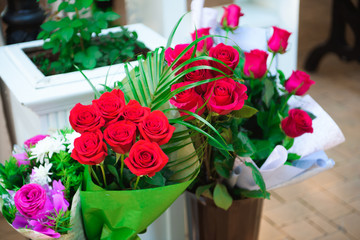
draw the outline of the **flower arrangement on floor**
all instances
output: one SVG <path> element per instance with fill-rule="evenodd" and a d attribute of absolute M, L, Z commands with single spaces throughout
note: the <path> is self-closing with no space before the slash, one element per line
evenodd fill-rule
<path fill-rule="evenodd" d="M 239 19 L 243 14 L 239 6 L 232 4 L 224 8 L 224 13 L 220 25 L 226 32 L 225 43 L 213 44 L 218 36 L 209 35 L 211 29 L 207 27 L 196 29 L 191 35 L 193 40 L 201 40 L 197 45 L 196 56 L 202 59 L 191 63 L 178 70 L 176 74 L 183 73 L 184 77 L 178 82 L 172 85 L 171 91 L 186 86 L 190 88 L 176 95 L 170 100 L 171 104 L 178 108 L 183 116 L 191 112 L 197 114 L 207 121 L 220 133 L 221 137 L 213 133 L 213 129 L 192 117 L 187 117 L 186 121 L 197 126 L 219 141 L 215 142 L 206 135 L 197 135 L 192 138 L 196 149 L 203 149 L 198 156 L 203 164 L 199 175 L 190 189 L 198 195 L 214 200 L 215 205 L 226 210 L 232 205 L 233 199 L 256 198 L 269 198 L 270 194 L 265 190 L 279 184 L 283 184 L 291 179 L 291 177 L 276 176 L 281 183 L 267 177 L 261 170 L 268 169 L 274 170 L 286 165 L 295 167 L 299 160 L 303 156 L 302 152 L 291 152 L 295 139 L 303 135 L 309 135 L 313 133 L 313 120 L 317 117 L 315 112 L 308 111 L 306 103 L 299 107 L 290 106 L 289 102 L 293 99 L 300 100 L 299 96 L 303 96 L 315 82 L 311 80 L 309 75 L 299 70 L 293 72 L 290 77 L 286 78 L 281 70 L 269 71 L 277 56 L 286 53 L 289 38 L 292 33 L 277 27 L 273 27 L 273 34 L 267 42 L 268 51 L 253 49 L 249 51 L 243 51 L 236 43 L 232 46 L 225 44 L 232 41 L 227 37 L 229 32 L 233 33 L 238 27 Z M 183 62 L 195 56 L 190 54 L 182 54 L 186 45 L 181 44 L 167 50 L 166 62 L 170 65 L 177 56 L 181 56 Z M 195 83 L 212 78 L 218 80 L 195 87 L 190 87 Z M 210 69 L 200 68 L 204 66 L 211 66 L 220 70 L 215 72 Z M 185 70 L 197 66 L 199 70 L 189 73 Z M 226 150 L 217 144 L 222 141 L 226 142 Z M 290 168 L 285 171 L 292 172 L 292 177 L 301 172 L 294 172 Z M 272 56 L 268 64 L 269 51 Z"/>
<path fill-rule="evenodd" d="M 50 135 L 38 135 L 24 142 L 24 147 L 16 146 L 12 155 L 4 165 L 0 164 L 0 190 L 2 202 L 2 213 L 9 223 L 23 235 L 32 239 L 66 239 L 71 238 L 84 239 L 84 235 L 81 223 L 78 189 L 82 181 L 82 177 L 83 169 L 82 165 L 73 160 L 70 156 L 73 146 L 73 141 L 78 135 L 77 133 L 69 130 L 62 130 Z"/>

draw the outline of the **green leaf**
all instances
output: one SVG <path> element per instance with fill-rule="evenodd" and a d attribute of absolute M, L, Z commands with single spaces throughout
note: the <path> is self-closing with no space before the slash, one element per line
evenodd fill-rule
<path fill-rule="evenodd" d="M 201 198 L 200 197 L 205 191 L 209 190 L 213 187 L 215 183 L 212 183 L 210 184 L 197 187 L 196 192 L 196 194 L 195 192 L 197 198 Z"/>
<path fill-rule="evenodd" d="M 114 166 L 109 164 L 110 165 L 106 165 L 106 166 L 111 174 L 115 177 L 117 182 L 120 183 L 120 178 L 117 170 Z"/>
<path fill-rule="evenodd" d="M 230 156 L 226 157 L 221 154 L 220 152 L 216 151 L 214 155 L 214 165 L 216 170 L 219 175 L 223 177 L 228 179 L 230 178 L 230 174 L 233 168 L 235 158 L 234 160 L 234 158 Z"/>
<path fill-rule="evenodd" d="M 114 12 L 110 11 L 108 12 L 106 12 L 105 15 L 105 19 L 108 21 L 113 21 L 118 19 L 119 17 L 120 19 L 120 15 Z"/>
<path fill-rule="evenodd" d="M 145 181 L 150 184 L 156 186 L 165 186 L 166 179 L 164 178 L 160 172 L 157 172 L 154 176 L 150 178 L 151 177 L 145 177 Z"/>
<path fill-rule="evenodd" d="M 70 23 L 70 25 L 71 27 L 76 28 L 80 27 L 84 24 L 83 23 L 80 19 L 76 19 L 74 20 Z"/>
<path fill-rule="evenodd" d="M 76 0 L 75 3 L 75 7 L 79 9 L 77 10 L 81 10 L 82 8 L 86 8 L 90 7 L 93 2 L 93 0 Z"/>
<path fill-rule="evenodd" d="M 265 197 L 264 194 L 262 191 L 258 190 L 249 191 L 247 190 L 242 190 L 242 188 L 239 192 L 240 195 L 247 198 L 261 198 L 270 199 L 270 193 L 268 192 L 267 191 Z"/>
<path fill-rule="evenodd" d="M 256 152 L 251 157 L 252 159 L 261 160 L 265 159 L 269 156 L 272 151 L 274 147 L 271 141 L 267 140 L 257 140 L 256 138 L 253 142 L 256 149 Z"/>
<path fill-rule="evenodd" d="M 74 29 L 70 27 L 66 27 L 66 28 L 61 29 L 60 28 L 59 33 L 63 39 L 67 42 L 69 42 L 71 39 L 74 33 Z"/>
<path fill-rule="evenodd" d="M 251 141 L 248 137 L 244 132 L 239 132 L 235 130 L 234 132 L 233 130 L 233 147 L 236 154 L 242 157 L 248 157 L 252 155 L 255 151 L 255 147 Z"/>
<path fill-rule="evenodd" d="M 58 10 L 59 12 L 67 8 L 69 4 L 68 2 L 61 2 L 58 7 Z"/>
<path fill-rule="evenodd" d="M 291 161 L 289 162 L 300 159 L 301 157 L 301 156 L 294 153 L 288 153 L 288 156 L 287 161 Z"/>
<path fill-rule="evenodd" d="M 265 80 L 264 78 L 264 92 L 262 98 L 263 102 L 265 103 L 268 108 L 271 100 L 274 95 L 274 84 L 271 80 L 266 78 Z"/>
<path fill-rule="evenodd" d="M 287 150 L 291 148 L 293 146 L 294 142 L 294 138 L 293 138 L 286 136 L 284 140 L 283 141 L 283 145 Z"/>
<path fill-rule="evenodd" d="M 234 111 L 231 112 L 231 116 L 237 118 L 249 118 L 256 114 L 259 111 L 255 108 L 251 107 L 247 105 L 244 105 L 240 110 Z"/>
<path fill-rule="evenodd" d="M 48 21 L 44 23 L 41 26 L 42 29 L 48 32 L 51 32 L 58 28 L 58 22 L 56 21 Z"/>
<path fill-rule="evenodd" d="M 228 192 L 226 186 L 220 183 L 217 183 L 215 187 L 213 196 L 214 198 L 215 205 L 225 210 L 228 210 L 232 204 L 233 200 L 231 196 Z"/>
<path fill-rule="evenodd" d="M 305 111 L 310 117 L 312 120 L 316 119 L 316 117 L 313 113 L 306 111 Z"/>
<path fill-rule="evenodd" d="M 277 70 L 278 74 L 279 74 L 279 78 L 281 85 L 285 86 L 284 85 L 286 80 L 284 73 L 280 70 Z"/>
<path fill-rule="evenodd" d="M 263 178 L 260 172 L 256 166 L 253 163 L 245 161 L 246 162 L 244 162 L 246 166 L 251 168 L 252 170 L 252 174 L 254 181 L 259 187 L 261 191 L 263 194 L 264 198 L 266 198 L 266 186 Z"/>

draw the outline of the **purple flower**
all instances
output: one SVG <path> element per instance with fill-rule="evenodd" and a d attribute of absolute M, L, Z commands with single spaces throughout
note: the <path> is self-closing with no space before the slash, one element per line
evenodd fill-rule
<path fill-rule="evenodd" d="M 30 222 L 30 226 L 31 224 L 33 230 L 46 235 L 55 238 L 59 238 L 61 235 L 53 230 L 53 229 L 47 227 L 46 224 L 43 223 L 39 221 L 33 220 L 31 220 Z"/>
<path fill-rule="evenodd" d="M 38 213 L 44 209 L 45 205 L 47 199 L 46 192 L 39 184 L 29 184 L 22 186 L 16 193 L 14 199 L 15 205 L 18 210 L 23 216 L 28 217 L 33 217 L 37 215 Z"/>
<path fill-rule="evenodd" d="M 29 139 L 24 142 L 25 147 L 29 149 L 30 147 L 35 145 L 41 140 L 49 136 L 50 135 L 37 135 Z"/>
<path fill-rule="evenodd" d="M 25 152 L 21 153 L 19 153 L 13 154 L 13 156 L 17 161 L 18 166 L 23 165 L 29 165 L 30 163 L 29 159 L 28 158 L 28 154 Z"/>
<path fill-rule="evenodd" d="M 65 187 L 62 185 L 61 180 L 55 181 L 54 179 L 53 184 L 53 190 L 51 191 L 52 195 L 53 205 L 57 213 L 61 210 L 65 212 L 68 208 L 69 206 L 69 202 L 65 199 L 63 190 L 65 190 Z"/>

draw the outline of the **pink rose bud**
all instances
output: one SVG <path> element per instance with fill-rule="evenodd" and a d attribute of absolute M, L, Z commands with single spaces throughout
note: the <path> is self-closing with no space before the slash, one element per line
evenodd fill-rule
<path fill-rule="evenodd" d="M 285 83 L 285 89 L 290 93 L 294 91 L 295 91 L 295 95 L 303 96 L 309 89 L 311 85 L 315 84 L 315 82 L 309 78 L 311 77 L 306 73 L 302 71 L 296 70 L 298 71 L 293 71 L 292 75 L 290 77 Z"/>
<path fill-rule="evenodd" d="M 268 55 L 269 54 L 262 50 L 254 49 L 256 50 L 252 50 L 249 52 L 245 52 L 245 62 L 243 71 L 246 76 L 256 78 L 254 79 L 259 79 L 263 77 L 267 70 L 267 65 L 266 63 Z"/>
<path fill-rule="evenodd" d="M 238 5 L 234 4 L 232 4 L 227 7 L 223 7 L 224 9 L 224 14 L 221 20 L 221 24 L 223 29 L 232 31 L 236 29 L 238 27 L 239 23 L 239 18 L 245 14 L 241 13 L 241 9 Z"/>
<path fill-rule="evenodd" d="M 312 123 L 312 119 L 311 118 L 305 111 L 298 109 L 292 109 L 288 111 L 289 115 L 289 116 L 282 120 L 281 125 L 282 128 L 285 134 L 290 137 L 294 138 L 302 135 L 305 133 L 313 133 Z"/>
<path fill-rule="evenodd" d="M 200 52 L 204 52 L 209 50 L 213 45 L 213 39 L 210 37 L 209 37 L 197 43 L 197 51 Z M 202 28 L 198 29 L 191 34 L 192 40 L 193 41 L 197 40 L 196 39 L 196 38 L 200 38 L 204 36 L 210 35 L 209 31 L 210 29 L 210 28 Z M 197 31 L 197 35 L 196 33 Z"/>
<path fill-rule="evenodd" d="M 286 49 L 288 45 L 288 40 L 291 34 L 291 33 L 285 30 L 274 26 L 273 28 L 274 30 L 273 34 L 269 40 L 268 43 L 269 50 L 275 53 L 280 53 L 282 54 L 286 52 Z"/>

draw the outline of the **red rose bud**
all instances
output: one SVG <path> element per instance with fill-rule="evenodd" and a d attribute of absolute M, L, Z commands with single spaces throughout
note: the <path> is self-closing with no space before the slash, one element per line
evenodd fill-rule
<path fill-rule="evenodd" d="M 278 28 L 274 26 L 273 27 L 274 30 L 272 35 L 268 42 L 268 46 L 270 50 L 271 51 L 275 53 L 280 53 L 282 54 L 286 52 L 286 49 L 288 45 L 288 38 L 290 37 L 291 33 L 283 29 Z"/>
<path fill-rule="evenodd" d="M 245 62 L 243 71 L 246 76 L 251 77 L 258 79 L 262 78 L 265 74 L 267 70 L 267 61 L 268 53 L 265 53 L 267 52 L 261 50 L 255 49 L 256 50 L 252 50 L 249 52 L 245 52 Z"/>
<path fill-rule="evenodd" d="M 211 71 L 208 69 L 202 69 L 204 68 L 187 73 L 184 80 L 188 82 L 196 82 L 204 80 L 213 78 Z M 185 68 L 185 70 L 189 69 L 193 67 L 202 66 L 209 66 L 209 62 L 205 60 L 198 60 L 186 65 Z M 206 92 L 207 86 L 207 84 L 203 84 L 195 88 L 196 92 L 200 94 L 201 95 Z"/>
<path fill-rule="evenodd" d="M 125 120 L 128 120 L 137 124 L 141 122 L 149 115 L 151 111 L 150 108 L 141 106 L 136 100 L 130 100 L 129 102 L 124 108 L 122 115 Z"/>
<path fill-rule="evenodd" d="M 202 52 L 209 51 L 209 50 L 213 45 L 213 39 L 210 37 L 209 37 L 197 43 L 197 50 L 198 52 Z M 209 35 L 211 34 L 209 32 L 210 28 L 202 28 L 195 30 L 192 34 L 191 32 L 192 41 L 195 41 L 197 37 L 198 38 Z M 197 35 L 196 33 L 197 31 Z"/>
<path fill-rule="evenodd" d="M 283 119 L 281 123 L 281 126 L 285 134 L 290 137 L 294 138 L 300 136 L 305 133 L 313 133 L 312 123 L 312 119 L 311 118 L 305 111 L 298 109 L 292 109 L 288 111 L 289 116 Z"/>
<path fill-rule="evenodd" d="M 199 110 L 198 115 L 202 115 L 205 110 L 205 106 L 200 110 L 198 109 L 204 105 L 204 101 L 200 95 L 195 92 L 194 88 L 190 88 L 177 94 L 172 98 L 170 99 L 170 103 L 179 109 L 182 109 L 187 110 L 194 113 Z M 171 90 L 172 91 L 191 83 L 192 82 L 182 82 L 184 83 L 179 83 L 172 85 Z M 189 117 L 185 119 L 186 121 L 196 119 L 192 116 Z M 188 115 L 188 114 L 182 111 L 179 111 L 181 116 Z"/>
<path fill-rule="evenodd" d="M 158 143 L 160 145 L 166 144 L 170 139 L 172 135 L 175 130 L 174 126 L 170 125 L 168 120 L 164 113 L 158 110 L 154 110 L 156 111 L 151 112 L 138 126 L 141 137 L 146 140 L 149 141 Z"/>
<path fill-rule="evenodd" d="M 97 132 L 87 132 L 83 133 L 80 137 L 76 138 L 74 142 L 74 148 L 71 154 L 71 157 L 76 160 L 81 164 L 92 165 L 100 164 L 104 160 L 107 155 L 107 147 L 103 140 L 103 136 L 100 130 L 95 131 Z"/>
<path fill-rule="evenodd" d="M 137 128 L 135 123 L 128 121 L 119 121 L 117 122 L 109 125 L 104 131 L 104 138 L 105 140 L 110 146 L 113 151 L 120 154 L 124 154 L 130 151 L 130 149 L 135 142 L 136 138 L 136 132 Z"/>
<path fill-rule="evenodd" d="M 153 143 L 148 141 L 140 140 L 134 144 L 131 149 L 128 157 L 124 161 L 125 165 L 128 167 L 131 172 L 137 176 L 141 176 L 148 175 L 148 177 L 153 177 L 156 173 L 163 169 L 163 167 L 167 164 L 168 160 L 168 156 L 164 153 L 157 143 Z"/>
<path fill-rule="evenodd" d="M 167 62 L 169 67 L 172 64 L 178 56 L 190 45 L 188 44 L 177 44 L 174 49 L 170 48 L 169 46 L 169 48 L 165 50 L 165 59 Z M 192 48 L 190 48 L 186 53 L 179 58 L 172 68 L 173 70 L 178 66 L 184 62 L 190 59 L 192 55 L 192 53 L 194 49 Z"/>
<path fill-rule="evenodd" d="M 237 82 L 230 78 L 224 78 L 214 82 L 208 89 L 207 93 L 205 95 L 205 101 L 209 100 L 207 104 L 208 109 L 221 115 L 225 115 L 235 110 L 240 110 L 243 106 L 245 101 L 248 97 L 246 93 L 247 87 L 244 85 Z"/>
<path fill-rule="evenodd" d="M 309 89 L 311 85 L 315 84 L 315 82 L 309 78 L 311 77 L 306 73 L 302 71 L 296 70 L 298 71 L 293 71 L 292 75 L 290 77 L 285 83 L 285 89 L 290 93 L 294 91 L 295 91 L 295 95 L 303 96 Z"/>
<path fill-rule="evenodd" d="M 105 124 L 105 120 L 102 118 L 101 114 L 98 109 L 91 105 L 83 105 L 79 103 L 74 106 L 70 112 L 69 121 L 73 129 L 77 132 L 81 133 L 86 132 L 90 132 L 95 131 L 101 128 Z"/>
<path fill-rule="evenodd" d="M 222 7 L 224 8 L 224 13 L 221 20 L 221 24 L 223 29 L 232 31 L 236 29 L 238 27 L 239 23 L 239 18 L 245 14 L 241 13 L 241 9 L 238 5 L 234 4 L 232 4 L 226 7 Z"/>
<path fill-rule="evenodd" d="M 97 108 L 101 115 L 105 120 L 105 127 L 112 123 L 117 121 L 121 115 L 123 109 L 125 105 L 125 101 L 124 96 L 121 90 L 115 89 L 111 92 L 106 92 L 101 95 L 99 99 L 96 99 L 92 101 L 94 107 Z"/>
<path fill-rule="evenodd" d="M 209 56 L 217 59 L 221 61 L 227 65 L 230 69 L 225 66 L 220 63 L 214 61 L 210 61 L 210 65 L 220 70 L 229 75 L 232 74 L 231 68 L 233 71 L 239 63 L 239 53 L 236 49 L 231 46 L 226 45 L 222 43 L 221 43 L 210 49 L 209 54 Z M 217 75 L 221 73 L 216 72 Z"/>

